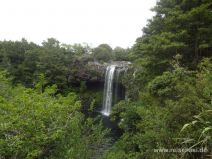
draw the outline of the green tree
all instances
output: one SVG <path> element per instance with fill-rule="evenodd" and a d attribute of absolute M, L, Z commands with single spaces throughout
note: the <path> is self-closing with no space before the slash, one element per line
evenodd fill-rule
<path fill-rule="evenodd" d="M 210 35 L 212 30 L 212 24 L 211 1 L 206 0 L 202 1 L 190 1 L 186 0 L 182 1 L 168 0 L 161 0 L 157 2 L 157 4 L 153 9 L 157 14 L 150 20 L 148 24 L 143 30 L 143 36 L 137 39 L 136 43 L 133 48 L 135 57 L 137 62 L 141 65 L 145 67 L 151 74 L 156 75 L 160 74 L 164 71 L 170 68 L 170 61 L 174 56 L 178 54 L 182 55 L 182 64 L 191 68 L 195 68 L 200 60 L 204 57 L 210 56 L 211 49 L 212 47 L 211 43 L 212 39 Z"/>
<path fill-rule="evenodd" d="M 129 59 L 128 55 L 129 57 L 128 52 L 129 54 L 129 49 L 124 49 L 120 47 L 115 47 L 117 48 L 114 48 L 113 52 L 114 56 L 114 60 L 119 61 L 128 61 Z"/>
<path fill-rule="evenodd" d="M 100 61 L 104 61 L 106 62 L 113 59 L 112 48 L 107 44 L 100 44 L 98 47 L 94 48 L 93 52 L 93 56 L 95 60 Z"/>
<path fill-rule="evenodd" d="M 0 140 L 0 158 L 15 158 L 19 159 L 26 158 L 32 159 L 35 158 L 71 158 L 76 159 L 87 158 L 91 158 L 96 150 L 95 148 L 104 141 L 104 137 L 108 131 L 103 131 L 102 125 L 96 120 L 90 118 L 86 119 L 80 111 L 81 107 L 81 103 L 77 100 L 77 96 L 73 93 L 70 93 L 65 97 L 59 94 L 55 95 L 57 88 L 55 85 L 46 87 L 44 91 L 40 91 L 38 87 L 35 89 L 25 88 L 21 86 L 13 87 L 11 86 L 10 81 L 5 78 L 5 72 L 0 72 Z M 40 84 L 39 82 L 37 86 L 41 86 L 44 84 L 42 79 Z"/>

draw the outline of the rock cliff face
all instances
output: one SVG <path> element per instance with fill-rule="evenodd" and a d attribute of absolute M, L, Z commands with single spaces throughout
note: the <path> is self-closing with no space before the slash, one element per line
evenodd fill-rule
<path fill-rule="evenodd" d="M 78 60 L 80 61 L 75 61 L 75 69 L 70 72 L 68 78 L 69 82 L 75 81 L 80 82 L 80 81 L 93 82 L 104 82 L 104 77 L 105 71 L 107 67 L 107 66 L 112 65 L 116 65 L 116 69 L 117 68 L 121 70 L 126 70 L 129 66 L 132 63 L 125 61 L 113 61 L 109 63 L 101 63 L 93 61 L 86 61 Z"/>

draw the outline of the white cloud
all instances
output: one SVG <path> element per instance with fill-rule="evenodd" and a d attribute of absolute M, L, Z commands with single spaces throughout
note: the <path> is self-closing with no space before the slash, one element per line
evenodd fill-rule
<path fill-rule="evenodd" d="M 141 29 L 146 25 L 147 19 L 151 18 L 153 14 L 150 10 L 155 4 L 157 0 L 89 0 L 17 0 L 0 0 L 0 39 L 13 40 L 19 40 L 23 37 L 30 41 L 40 43 L 47 38 L 54 37 L 63 43 L 81 43 L 86 42 L 95 46 L 102 43 L 107 43 L 114 47 L 117 46 L 127 47 L 133 44 L 137 37 L 141 36 L 142 32 Z"/>

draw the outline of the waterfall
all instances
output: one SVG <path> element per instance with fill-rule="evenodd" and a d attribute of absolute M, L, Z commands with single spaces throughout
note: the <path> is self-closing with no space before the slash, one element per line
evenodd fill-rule
<path fill-rule="evenodd" d="M 119 76 L 122 70 L 118 69 L 116 69 L 115 74 L 116 72 L 115 86 L 114 99 L 114 103 L 115 105 L 118 101 L 119 85 Z"/>
<path fill-rule="evenodd" d="M 101 111 L 103 115 L 108 116 L 110 115 L 112 103 L 113 91 L 113 84 L 114 74 L 116 67 L 116 65 L 109 65 L 111 66 L 107 66 L 105 76 L 104 92 L 103 103 L 103 107 L 102 111 Z"/>

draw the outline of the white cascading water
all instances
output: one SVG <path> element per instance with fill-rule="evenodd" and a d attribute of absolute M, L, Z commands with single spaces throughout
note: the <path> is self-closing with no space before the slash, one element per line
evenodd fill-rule
<path fill-rule="evenodd" d="M 115 74 L 116 74 L 115 78 L 116 76 L 115 81 L 115 85 L 114 98 L 114 103 L 117 103 L 118 99 L 119 85 L 119 76 L 122 70 L 118 69 L 116 69 Z"/>
<path fill-rule="evenodd" d="M 104 91 L 103 104 L 103 108 L 101 112 L 103 115 L 108 116 L 110 115 L 112 103 L 113 91 L 113 84 L 114 74 L 116 67 L 116 65 L 109 65 L 111 66 L 107 66 L 106 71 L 105 78 Z"/>

